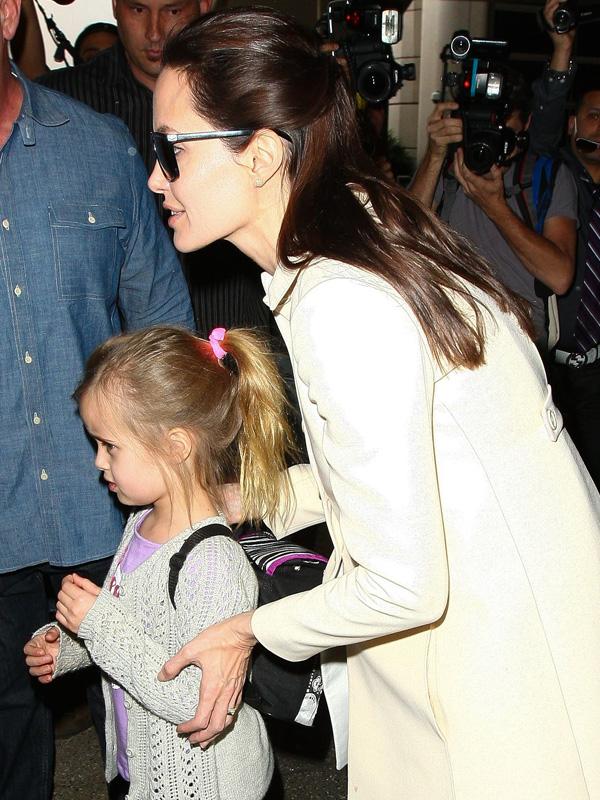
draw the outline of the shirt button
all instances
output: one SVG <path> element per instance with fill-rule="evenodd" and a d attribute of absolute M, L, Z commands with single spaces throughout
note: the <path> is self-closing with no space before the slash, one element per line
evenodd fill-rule
<path fill-rule="evenodd" d="M 48 480 L 48 474 L 45 469 L 42 469 L 40 475 L 41 480 L 44 481 Z"/>
<path fill-rule="evenodd" d="M 42 421 L 40 416 L 36 413 L 38 412 L 34 412 L 33 419 L 34 426 L 35 425 L 39 425 L 41 422 Z"/>
<path fill-rule="evenodd" d="M 126 749 L 126 754 L 128 758 L 132 758 L 133 756 L 133 751 L 129 748 Z"/>
<path fill-rule="evenodd" d="M 33 359 L 32 358 L 29 352 L 30 351 L 26 351 L 24 356 L 24 360 L 26 364 L 31 364 Z"/>
<path fill-rule="evenodd" d="M 2 220 L 2 226 L 7 232 L 10 228 L 10 225 L 9 220 L 5 218 L 5 219 Z"/>
<path fill-rule="evenodd" d="M 548 412 L 548 417 L 550 426 L 552 430 L 556 430 L 558 426 L 558 423 L 555 411 L 551 408 Z"/>
<path fill-rule="evenodd" d="M 127 710 L 131 709 L 131 704 L 128 700 L 124 700 L 124 706 Z"/>
<path fill-rule="evenodd" d="M 21 287 L 18 285 L 16 285 L 14 289 L 14 294 L 18 297 L 20 297 L 22 293 Z"/>
<path fill-rule="evenodd" d="M 88 210 L 88 221 L 92 224 L 94 224 L 96 222 L 96 218 L 95 217 L 90 210 L 89 212 Z"/>

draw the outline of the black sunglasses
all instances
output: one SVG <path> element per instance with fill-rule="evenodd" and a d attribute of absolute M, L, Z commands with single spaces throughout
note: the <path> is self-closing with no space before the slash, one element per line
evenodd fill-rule
<path fill-rule="evenodd" d="M 599 149 L 600 149 L 600 142 L 581 137 L 575 138 L 575 144 L 578 150 L 583 153 L 591 153 Z"/>
<path fill-rule="evenodd" d="M 151 137 L 153 148 L 160 167 L 167 181 L 174 182 L 180 175 L 174 145 L 180 142 L 249 136 L 254 133 L 254 129 L 239 129 L 237 130 L 226 130 L 180 134 L 159 132 L 152 132 Z"/>

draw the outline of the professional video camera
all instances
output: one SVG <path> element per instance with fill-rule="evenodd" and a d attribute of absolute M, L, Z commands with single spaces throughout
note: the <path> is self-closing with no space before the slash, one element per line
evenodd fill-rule
<path fill-rule="evenodd" d="M 321 31 L 328 38 L 338 43 L 345 55 L 349 65 L 354 89 L 368 102 L 376 104 L 385 102 L 399 90 L 405 80 L 415 80 L 415 64 L 400 65 L 393 58 L 392 45 L 400 41 L 402 34 L 402 16 L 411 0 L 393 0 L 385 5 L 371 3 L 364 0 L 331 0 L 321 25 Z"/>
<path fill-rule="evenodd" d="M 512 86 L 507 62 L 508 42 L 472 38 L 468 31 L 461 30 L 454 33 L 452 39 L 442 52 L 441 58 L 444 63 L 442 100 L 454 100 L 461 108 L 452 114 L 463 118 L 463 147 L 466 166 L 476 174 L 483 174 L 489 171 L 494 164 L 506 164 L 516 146 L 524 147 L 527 143 L 527 134 L 518 135 L 506 124 L 510 111 L 508 102 Z"/>
<path fill-rule="evenodd" d="M 555 12 L 553 18 L 554 31 L 559 34 L 563 34 L 582 24 L 600 21 L 600 5 L 596 2 L 581 3 L 576 0 L 567 0 L 561 4 Z"/>

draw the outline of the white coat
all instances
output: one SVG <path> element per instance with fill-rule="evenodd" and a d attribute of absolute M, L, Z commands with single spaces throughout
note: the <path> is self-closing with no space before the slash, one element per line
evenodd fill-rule
<path fill-rule="evenodd" d="M 347 652 L 347 685 L 333 679 L 335 663 L 324 665 L 325 684 L 338 746 L 343 750 L 348 710 L 349 797 L 362 800 L 600 800 L 600 499 L 555 409 L 537 351 L 515 322 L 488 299 L 486 364 L 476 370 L 442 369 L 435 363 L 423 331 L 402 298 L 386 282 L 352 266 L 320 258 L 299 274 L 279 267 L 272 278 L 265 276 L 268 300 L 290 352 L 310 455 L 310 471 L 295 469 L 298 511 L 292 527 L 302 527 L 321 506 L 335 547 L 323 586 L 257 609 L 251 622 L 258 640 L 282 657 L 295 661 L 342 644 Z"/>

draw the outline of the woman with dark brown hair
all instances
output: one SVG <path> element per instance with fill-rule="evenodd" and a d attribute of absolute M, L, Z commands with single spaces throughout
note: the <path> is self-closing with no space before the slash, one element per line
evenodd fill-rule
<path fill-rule="evenodd" d="M 335 59 L 320 52 L 318 41 L 289 18 L 265 9 L 237 9 L 204 17 L 176 35 L 167 45 L 155 95 L 154 144 L 158 160 L 149 182 L 152 190 L 164 194 L 176 246 L 186 252 L 225 237 L 263 267 L 267 299 L 290 351 L 311 463 L 290 471 L 298 505 L 291 520 L 271 519 L 278 536 L 293 532 L 320 514 L 327 521 L 334 548 L 323 585 L 208 628 L 165 665 L 161 677 L 169 679 L 191 662 L 202 667 L 201 702 L 195 719 L 180 729 L 205 746 L 234 720 L 250 652 L 256 641 L 292 662 L 322 652 L 323 673 L 340 766 L 349 755 L 349 795 L 355 799 L 573 800 L 600 796 L 600 755 L 597 744 L 600 702 L 600 631 L 599 497 L 561 424 L 534 344 L 527 310 L 492 274 L 476 253 L 405 192 L 382 177 L 360 148 L 352 96 Z"/>

